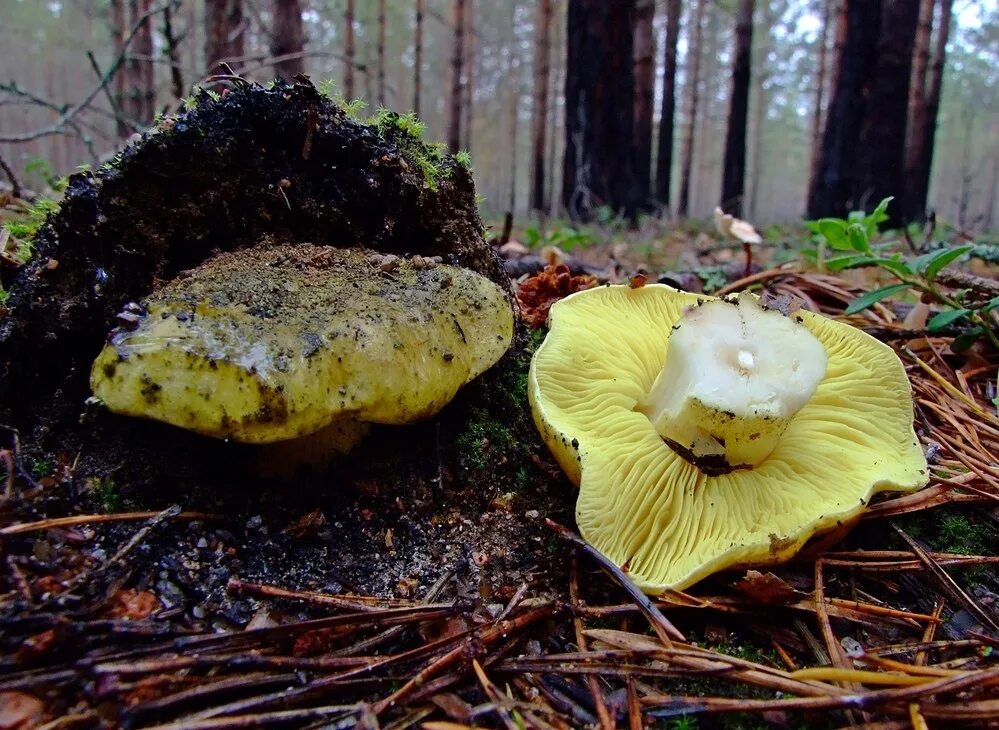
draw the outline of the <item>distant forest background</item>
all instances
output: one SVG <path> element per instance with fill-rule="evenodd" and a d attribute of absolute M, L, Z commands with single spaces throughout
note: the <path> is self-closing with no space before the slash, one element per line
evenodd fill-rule
<path fill-rule="evenodd" d="M 842 212 L 842 207 L 872 207 L 882 193 L 898 196 L 898 216 L 920 221 L 928 208 L 969 232 L 995 229 L 999 175 L 999 7 L 996 0 L 614 0 L 29 0 L 0 0 L 0 157 L 10 178 L 36 190 L 83 164 L 96 166 L 157 116 L 181 110 L 184 98 L 226 63 L 233 72 L 262 81 L 304 73 L 347 99 L 363 99 L 372 113 L 381 107 L 418 113 L 430 137 L 470 152 L 484 213 L 586 218 L 637 212 L 706 218 L 718 203 L 760 224 Z"/>

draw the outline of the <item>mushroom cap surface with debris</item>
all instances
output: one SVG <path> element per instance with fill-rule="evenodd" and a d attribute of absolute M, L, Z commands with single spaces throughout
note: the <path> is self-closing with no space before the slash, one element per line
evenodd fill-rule
<path fill-rule="evenodd" d="M 342 420 L 400 425 L 433 416 L 452 399 L 460 387 L 492 366 L 508 349 L 513 335 L 513 309 L 502 288 L 478 273 L 421 257 L 403 258 L 358 248 L 341 249 L 328 246 L 272 244 L 218 255 L 154 292 L 113 334 L 93 365 L 91 381 L 94 392 L 113 412 L 155 419 L 211 436 L 250 443 L 271 443 L 306 436 Z"/>
<path fill-rule="evenodd" d="M 536 424 L 562 469 L 580 488 L 575 514 L 583 538 L 627 571 L 639 587 L 651 594 L 687 587 L 710 574 L 729 567 L 773 563 L 788 559 L 812 536 L 855 520 L 875 493 L 888 490 L 914 491 L 928 482 L 926 461 L 913 429 L 912 391 L 902 365 L 891 348 L 853 327 L 803 310 L 794 316 L 827 348 L 828 367 L 813 396 L 797 413 L 769 458 L 753 468 L 715 476 L 704 474 L 667 445 L 640 407 L 663 367 L 671 327 L 681 319 L 685 308 L 713 298 L 683 293 L 661 284 L 642 287 L 612 286 L 575 293 L 551 307 L 549 334 L 533 358 L 529 376 L 529 394 Z"/>

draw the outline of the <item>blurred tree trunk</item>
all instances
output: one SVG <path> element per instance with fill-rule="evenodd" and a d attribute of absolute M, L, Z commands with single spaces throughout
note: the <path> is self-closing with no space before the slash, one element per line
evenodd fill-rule
<path fill-rule="evenodd" d="M 670 202 L 670 194 L 673 152 L 675 106 L 675 93 L 678 38 L 682 8 L 680 0 L 666 0 L 666 39 L 664 53 L 661 110 L 657 151 L 656 180 L 655 198 L 661 205 L 669 207 Z"/>
<path fill-rule="evenodd" d="M 920 0 L 883 0 L 878 44 L 873 83 L 866 107 L 865 120 L 861 130 L 859 155 L 860 171 L 859 186 L 854 196 L 854 205 L 866 209 L 871 209 L 882 199 L 895 195 L 896 201 L 888 210 L 887 227 L 898 227 L 903 219 L 901 202 L 904 195 L 905 178 L 904 169 L 909 86 L 912 72 L 913 47 L 917 24 Z"/>
<path fill-rule="evenodd" d="M 302 11 L 301 0 L 274 0 L 273 9 L 273 27 L 271 37 L 271 54 L 278 59 L 274 63 L 274 74 L 288 81 L 304 71 L 304 60 L 302 54 L 304 47 Z"/>
<path fill-rule="evenodd" d="M 453 153 L 460 149 L 461 139 L 462 99 L 462 87 L 464 52 L 465 16 L 466 0 L 454 0 L 452 21 L 454 34 L 451 63 L 450 93 L 448 100 L 448 115 L 447 142 L 449 150 Z"/>
<path fill-rule="evenodd" d="M 754 0 L 740 0 L 736 20 L 729 115 L 726 137 L 721 194 L 721 204 L 725 211 L 741 217 L 745 184 L 746 150 L 746 131 L 748 114 L 753 26 Z"/>
<path fill-rule="evenodd" d="M 634 15 L 633 48 L 634 78 L 635 84 L 633 112 L 633 153 L 639 200 L 644 207 L 651 197 L 651 176 L 653 109 L 656 71 L 654 53 L 654 34 L 653 25 L 655 9 L 655 0 L 637 0 Z"/>
<path fill-rule="evenodd" d="M 472 143 L 472 119 L 476 56 L 475 5 L 475 0 L 466 0 L 465 25 L 465 36 L 463 66 L 464 72 L 462 103 L 462 148 L 470 152 Z M 514 17 L 516 4 L 514 3 Z"/>
<path fill-rule="evenodd" d="M 183 99 L 185 92 L 179 48 L 181 37 L 177 36 L 173 25 L 175 6 L 166 5 L 163 11 L 163 19 L 164 55 L 169 64 L 172 94 L 175 100 Z"/>
<path fill-rule="evenodd" d="M 149 15 L 152 5 L 152 0 L 130 0 L 132 24 L 138 23 L 140 18 L 145 17 L 133 39 L 129 55 L 133 55 L 129 62 L 131 79 L 133 84 L 132 100 L 133 101 L 131 118 L 140 125 L 145 126 L 151 123 L 156 113 L 155 104 L 156 100 L 153 32 L 153 21 Z"/>
<path fill-rule="evenodd" d="M 680 185 L 678 211 L 679 217 L 687 217 L 689 209 L 691 174 L 692 170 L 694 135 L 696 129 L 699 97 L 699 82 L 700 54 L 703 35 L 703 18 L 707 0 L 696 0 L 693 17 L 688 28 L 688 45 L 686 54 L 687 76 L 685 83 L 689 88 L 688 114 L 685 125 L 681 157 Z"/>
<path fill-rule="evenodd" d="M 842 62 L 842 55 L 846 40 L 848 23 L 847 6 L 848 0 L 831 0 L 835 5 L 836 30 L 833 43 L 832 62 L 829 75 L 830 76 L 828 90 L 829 106 L 831 106 L 834 91 L 838 84 L 839 69 Z"/>
<path fill-rule="evenodd" d="M 764 163 L 767 159 L 763 132 L 765 127 L 766 113 L 769 107 L 771 95 L 766 85 L 772 73 L 768 63 L 769 53 L 773 43 L 772 29 L 776 22 L 776 17 L 771 3 L 765 1 L 762 5 L 761 21 L 756 38 L 756 56 L 754 63 L 752 105 L 752 116 L 749 130 L 751 158 L 749 191 L 747 195 L 747 214 L 750 220 L 756 220 L 761 214 L 762 186 Z"/>
<path fill-rule="evenodd" d="M 355 48 L 354 21 L 355 13 L 354 0 L 346 0 L 344 16 L 344 57 L 345 61 L 343 95 L 348 102 L 355 99 Z"/>
<path fill-rule="evenodd" d="M 218 64 L 223 61 L 239 58 L 245 56 L 244 43 L 244 25 L 242 0 L 214 0 L 205 3 L 205 52 L 206 68 L 210 74 L 216 72 Z"/>
<path fill-rule="evenodd" d="M 553 16 L 554 28 L 554 38 L 551 48 L 550 62 L 552 67 L 551 78 L 551 93 L 549 97 L 550 120 L 548 125 L 547 174 L 545 209 L 549 215 L 559 215 L 561 204 L 561 197 L 557 192 L 557 180 L 559 152 L 559 142 L 564 139 L 561 134 L 564 123 L 564 99 L 556 90 L 565 90 L 565 66 L 566 50 L 565 35 L 566 13 L 562 11 L 563 3 L 559 0 L 555 6 L 556 11 Z"/>
<path fill-rule="evenodd" d="M 379 107 L 386 107 L 385 79 L 386 14 L 386 0 L 378 0 L 378 9 L 377 50 L 377 98 Z"/>
<path fill-rule="evenodd" d="M 818 68 L 816 82 L 815 98 L 812 115 L 811 146 L 809 174 L 810 187 L 816 171 L 822 135 L 823 121 L 823 107 L 827 68 L 827 40 L 830 21 L 830 6 L 833 0 L 822 0 L 823 9 L 822 24 L 818 42 Z"/>
<path fill-rule="evenodd" d="M 564 159 L 563 198 L 569 216 L 575 221 L 591 221 L 598 206 L 607 206 L 616 214 L 635 221 L 638 201 L 638 186 L 631 156 L 634 88 L 632 42 L 632 21 L 635 0 L 568 0 L 567 61 L 565 92 L 566 114 L 566 143 Z"/>
<path fill-rule="evenodd" d="M 928 194 L 944 68 L 946 59 L 946 48 L 950 31 L 953 0 L 940 0 L 939 23 L 932 58 L 927 76 L 922 112 L 909 120 L 912 126 L 909 136 L 905 167 L 906 188 L 905 193 L 905 219 L 922 221 L 926 216 Z"/>
<path fill-rule="evenodd" d="M 134 128 L 149 125 L 155 114 L 155 79 L 154 75 L 152 21 L 148 15 L 152 0 L 112 0 L 110 8 L 111 14 L 112 38 L 116 54 L 124 54 L 124 61 L 120 66 L 114 80 L 116 114 L 118 135 L 122 138 L 128 137 Z M 128 47 L 124 47 L 125 39 L 142 17 L 147 16 L 139 26 Z"/>
<path fill-rule="evenodd" d="M 855 195 L 859 180 L 858 176 L 861 160 L 858 153 L 867 100 L 873 91 L 881 20 L 881 3 L 875 0 L 865 0 L 861 2 L 845 2 L 845 34 L 837 65 L 836 82 L 827 116 L 816 174 L 809 190 L 807 210 L 810 218 L 833 216 L 844 217 L 856 202 Z"/>
<path fill-rule="evenodd" d="M 549 64 L 551 23 L 553 10 L 552 0 L 538 0 L 534 40 L 532 124 L 532 168 L 531 209 L 537 211 L 545 211 L 545 185 L 546 123 L 548 115 L 548 90 L 550 70 Z"/>
<path fill-rule="evenodd" d="M 127 100 L 130 85 L 129 78 L 129 67 L 127 63 L 121 63 L 114 79 L 114 99 L 117 135 L 121 138 L 127 138 L 131 132 L 130 127 L 126 120 L 130 117 Z M 124 39 L 129 30 L 126 9 L 124 4 L 125 0 L 111 0 L 110 9 L 110 19 L 112 40 L 115 56 L 120 56 L 124 51 Z"/>
<path fill-rule="evenodd" d="M 421 87 L 423 56 L 423 39 L 424 5 L 425 0 L 416 0 L 415 30 L 414 43 L 414 82 L 413 111 L 418 117 L 421 112 Z"/>

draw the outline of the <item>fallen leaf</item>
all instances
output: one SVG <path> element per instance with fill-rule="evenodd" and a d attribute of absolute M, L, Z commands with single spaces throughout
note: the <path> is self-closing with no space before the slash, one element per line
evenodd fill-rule
<path fill-rule="evenodd" d="M 744 578 L 733 585 L 737 590 L 763 604 L 788 604 L 799 600 L 806 595 L 798 591 L 781 578 L 770 572 L 765 574 L 755 570 L 748 570 Z"/>
<path fill-rule="evenodd" d="M 24 730 L 38 726 L 41 720 L 43 712 L 43 704 L 38 698 L 25 693 L 14 691 L 0 692 L 0 730 Z"/>

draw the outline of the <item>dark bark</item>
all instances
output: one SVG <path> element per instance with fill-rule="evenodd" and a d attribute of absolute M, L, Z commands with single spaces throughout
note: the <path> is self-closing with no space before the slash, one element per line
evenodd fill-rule
<path fill-rule="evenodd" d="M 634 17 L 633 48 L 634 75 L 635 85 L 633 112 L 633 156 L 640 201 L 643 205 L 650 199 L 654 89 L 655 81 L 655 68 L 653 26 L 655 7 L 654 0 L 637 0 Z"/>
<path fill-rule="evenodd" d="M 344 88 L 343 95 L 346 100 L 351 101 L 355 98 L 355 48 L 354 25 L 354 0 L 346 0 L 344 20 L 345 43 L 344 52 L 345 61 L 344 78 Z"/>
<path fill-rule="evenodd" d="M 302 9 L 301 0 L 274 0 L 273 11 L 273 25 L 271 43 L 271 53 L 275 58 L 274 75 L 289 81 L 304 71 L 304 59 L 302 55 L 304 47 Z"/>
<path fill-rule="evenodd" d="M 810 186 L 816 172 L 821 143 L 823 123 L 823 108 L 828 61 L 827 40 L 830 22 L 830 6 L 833 0 L 823 0 L 823 13 L 822 26 L 818 41 L 818 54 L 819 54 L 815 96 L 812 116 L 811 147 L 809 173 Z"/>
<path fill-rule="evenodd" d="M 664 52 L 662 97 L 657 156 L 655 197 L 660 204 L 668 207 L 670 203 L 670 196 L 674 133 L 676 71 L 677 67 L 677 48 L 681 13 L 682 9 L 680 0 L 666 0 L 666 39 Z"/>
<path fill-rule="evenodd" d="M 423 56 L 423 39 L 424 5 L 425 0 L 416 0 L 415 26 L 414 41 L 414 77 L 413 110 L 418 117 L 421 112 L 421 87 Z"/>
<path fill-rule="evenodd" d="M 635 4 L 634 0 L 620 0 L 610 3 L 599 0 L 568 0 L 566 99 L 566 146 L 564 160 L 563 198 L 569 216 L 575 221 L 590 221 L 598 207 L 607 206 L 616 214 L 634 220 L 637 213 L 639 187 L 631 156 L 634 88 L 632 46 L 632 20 Z"/>
<path fill-rule="evenodd" d="M 463 85 L 462 87 L 464 55 L 465 15 L 466 0 L 454 0 L 453 7 L 453 28 L 454 36 L 451 63 L 450 94 L 448 100 L 448 112 L 447 143 L 450 151 L 455 152 L 459 150 L 461 143 L 462 98 Z"/>
<path fill-rule="evenodd" d="M 462 121 L 461 125 L 462 141 L 462 148 L 471 152 L 472 118 L 472 104 L 474 92 L 476 48 L 475 15 L 475 0 L 466 0 L 463 68 L 464 74 L 462 88 Z M 513 6 L 515 15 L 516 2 Z"/>
<path fill-rule="evenodd" d="M 866 108 L 866 100 L 873 94 L 881 20 L 880 1 L 846 2 L 843 41 L 836 68 L 836 82 L 827 116 L 817 170 L 808 197 L 808 215 L 813 218 L 828 216 L 844 217 L 856 201 L 855 195 L 859 182 L 858 174 L 860 165 L 859 144 Z"/>
<path fill-rule="evenodd" d="M 696 127 L 699 101 L 699 84 L 700 56 L 703 34 L 703 18 L 705 10 L 706 0 L 697 0 L 692 21 L 688 30 L 687 71 L 686 83 L 689 88 L 689 110 L 685 126 L 681 160 L 680 188 L 678 210 L 678 216 L 685 217 L 688 213 L 689 209 L 694 137 Z"/>
<path fill-rule="evenodd" d="M 130 134 L 130 128 L 126 120 L 129 115 L 127 101 L 129 85 L 129 71 L 128 64 L 123 63 L 116 74 L 114 80 L 114 104 L 117 121 L 117 133 L 120 138 L 127 138 Z M 124 52 L 124 38 L 128 31 L 128 24 L 125 0 L 111 0 L 110 9 L 110 22 L 112 39 L 115 55 L 118 56 Z"/>
<path fill-rule="evenodd" d="M 542 212 L 545 208 L 545 163 L 546 145 L 545 130 L 548 113 L 548 90 L 550 71 L 549 57 L 550 51 L 550 34 L 552 15 L 552 0 L 538 0 L 534 44 L 533 95 L 532 114 L 532 168 L 531 209 Z"/>
<path fill-rule="evenodd" d="M 939 23 L 927 80 L 923 114 L 915 119 L 908 143 L 911 153 L 906 162 L 906 188 L 905 197 L 906 219 L 911 220 L 922 220 L 926 217 L 927 200 L 933 156 L 938 113 L 942 87 L 942 80 L 946 57 L 946 46 L 950 31 L 953 0 L 941 0 Z"/>
<path fill-rule="evenodd" d="M 243 57 L 245 53 L 244 46 L 244 21 L 242 0 L 214 0 L 205 3 L 205 60 L 207 70 L 211 73 L 217 71 L 218 63 Z"/>
<path fill-rule="evenodd" d="M 185 92 L 179 48 L 180 40 L 175 31 L 173 24 L 174 7 L 168 5 L 164 9 L 164 23 L 163 27 L 164 47 L 164 55 L 169 63 L 171 84 L 171 91 L 176 101 L 184 98 Z"/>
<path fill-rule="evenodd" d="M 865 121 L 861 130 L 859 150 L 859 185 L 853 198 L 853 208 L 872 209 L 882 198 L 895 195 L 896 203 L 888 208 L 887 227 L 898 227 L 903 219 L 901 201 L 904 195 L 905 178 L 904 173 L 905 148 L 909 87 L 912 68 L 913 46 L 919 12 L 919 0 L 883 0 L 882 5 L 880 32 L 871 94 L 867 98 Z"/>
<path fill-rule="evenodd" d="M 731 96 L 723 168 L 723 177 L 721 193 L 721 203 L 724 211 L 741 217 L 745 182 L 746 154 L 746 134 L 750 85 L 754 0 L 740 0 L 737 14 L 731 84 Z"/>
<path fill-rule="evenodd" d="M 129 60 L 130 74 L 133 85 L 131 118 L 142 127 L 151 123 L 155 115 L 155 78 L 153 28 L 153 20 L 148 14 L 152 7 L 152 0 L 131 0 L 131 11 L 132 23 L 138 22 L 139 18 L 145 16 L 132 42 L 129 55 L 133 57 Z"/>
<path fill-rule="evenodd" d="M 385 82 L 385 63 L 386 29 L 386 0 L 378 0 L 377 62 L 377 94 L 379 107 L 385 107 L 386 103 Z"/>

